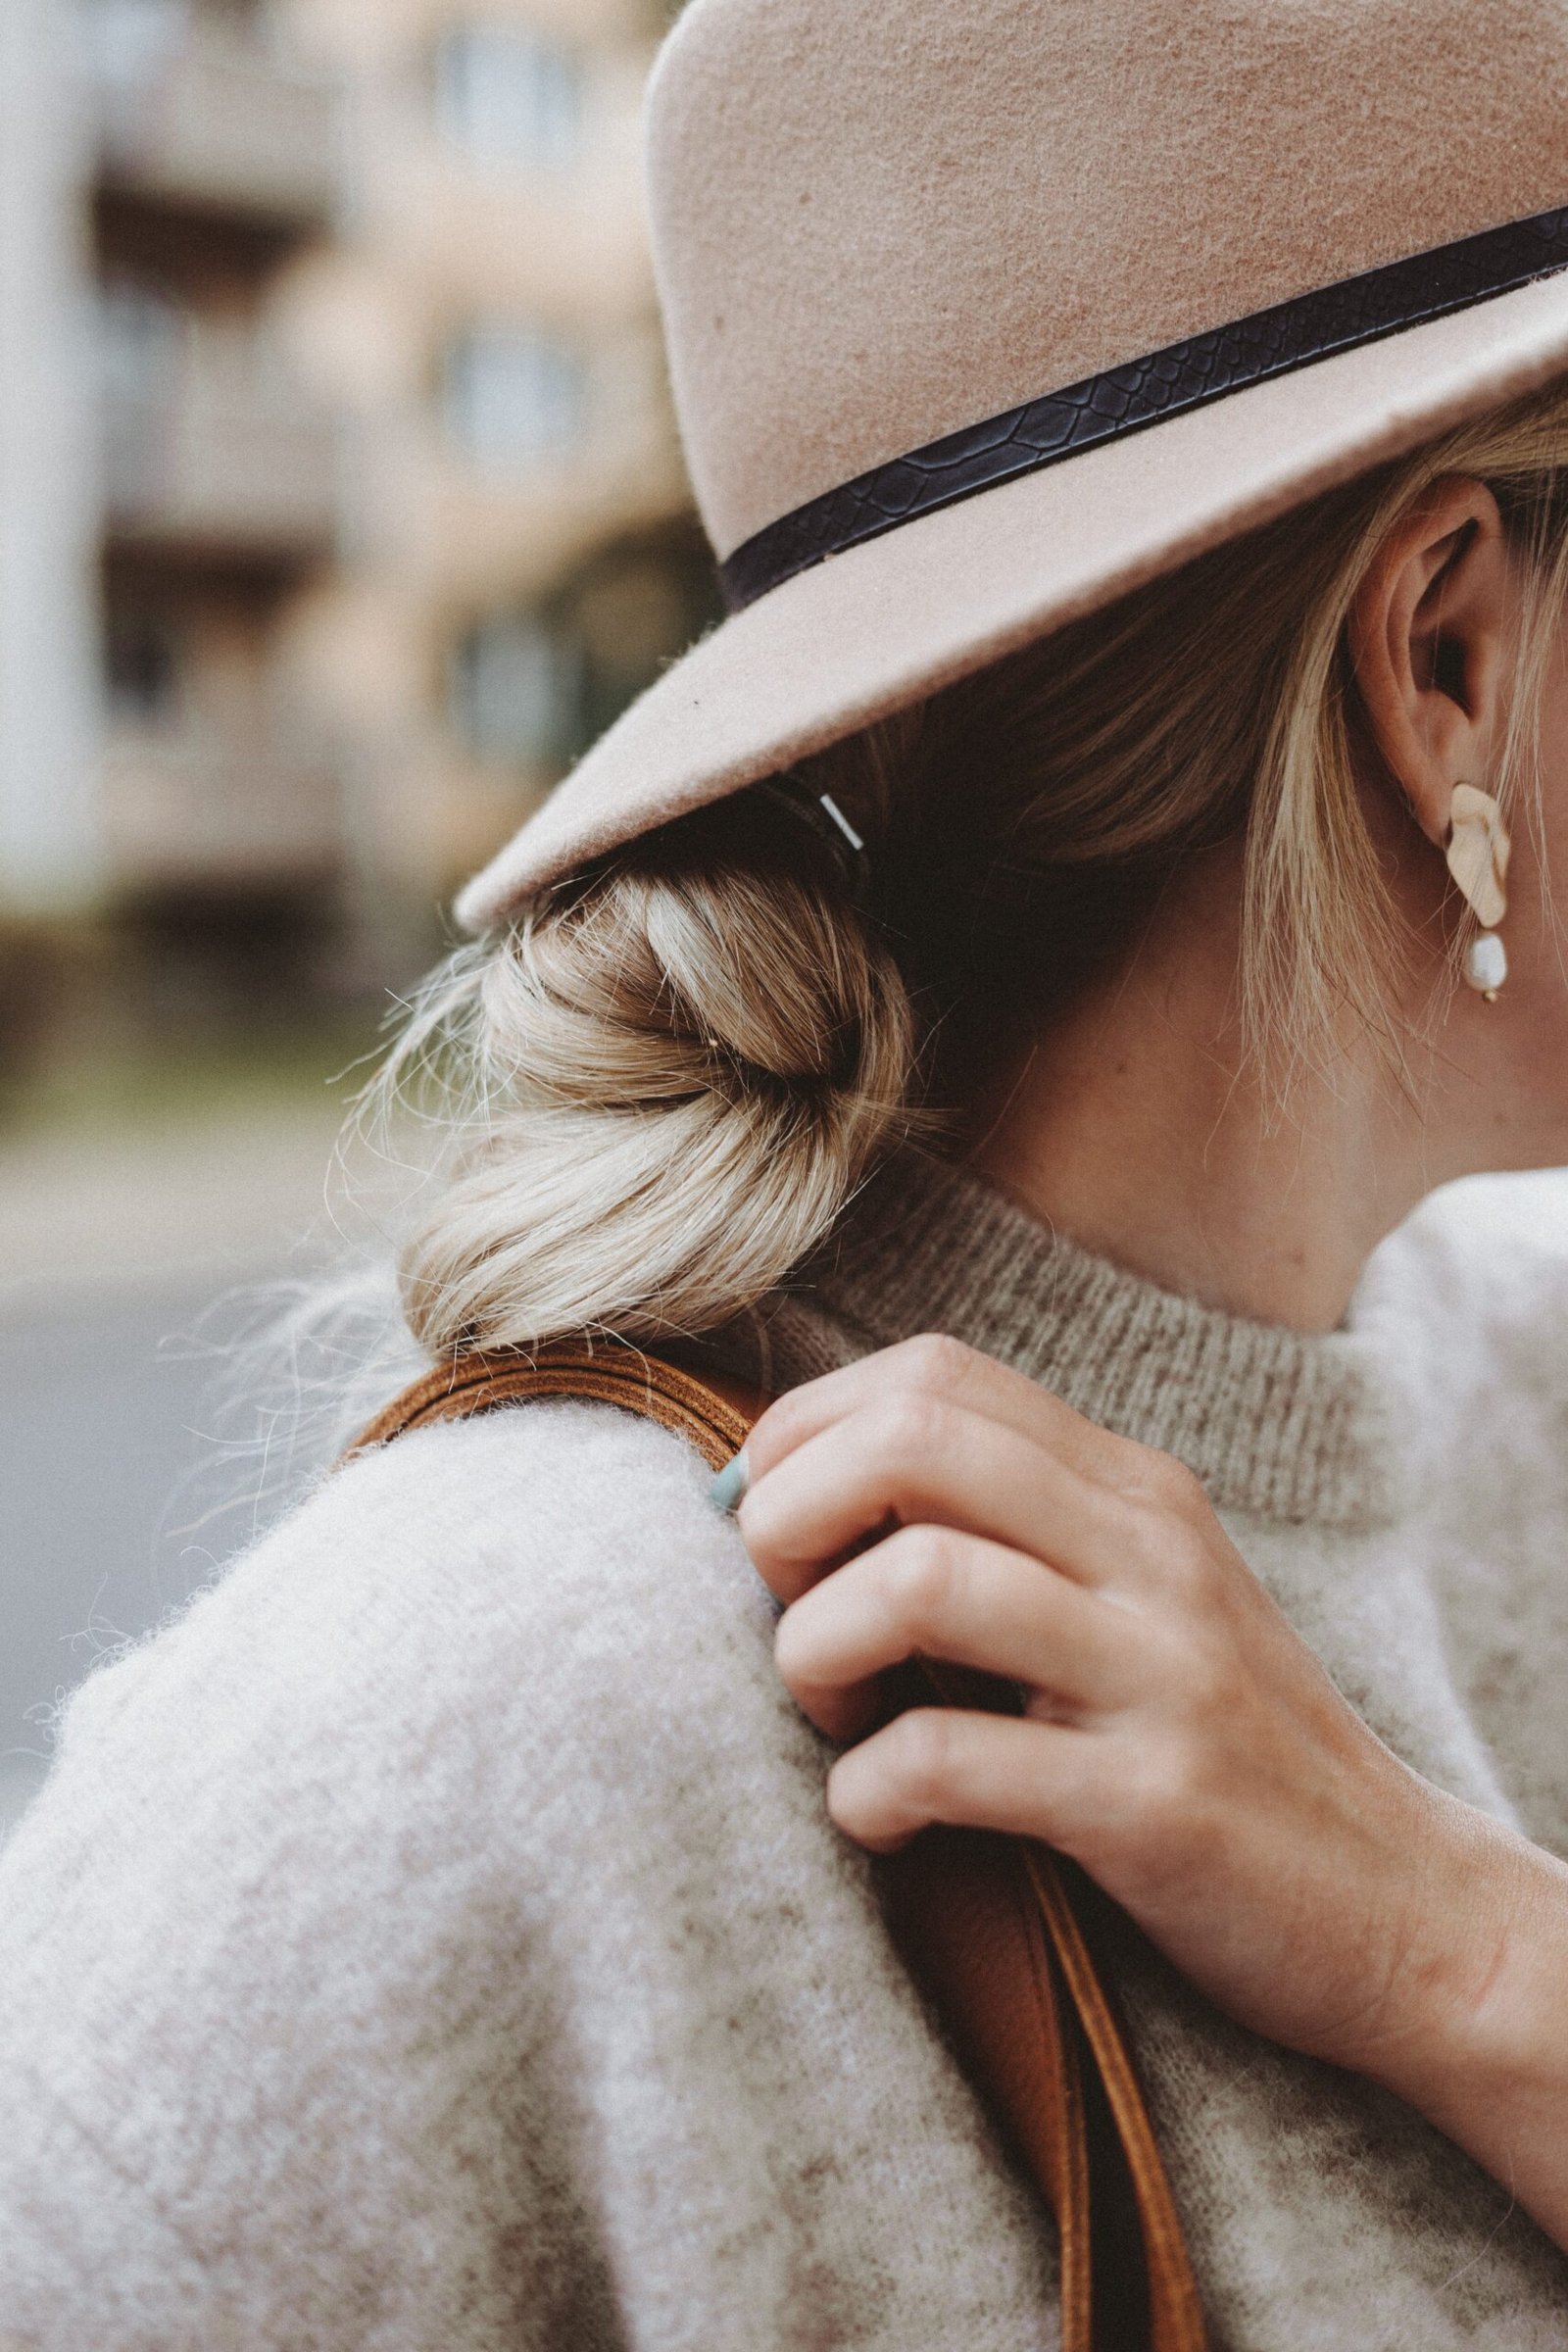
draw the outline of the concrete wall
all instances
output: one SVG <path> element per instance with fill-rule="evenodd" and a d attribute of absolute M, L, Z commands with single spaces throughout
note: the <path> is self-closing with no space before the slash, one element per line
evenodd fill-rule
<path fill-rule="evenodd" d="M 83 301 L 84 264 L 79 206 L 79 121 L 70 50 L 72 19 L 65 0 L 4 0 L 0 8 L 0 913 L 48 914 L 89 905 L 102 879 L 95 806 L 96 673 L 90 580 L 96 494 Z"/>

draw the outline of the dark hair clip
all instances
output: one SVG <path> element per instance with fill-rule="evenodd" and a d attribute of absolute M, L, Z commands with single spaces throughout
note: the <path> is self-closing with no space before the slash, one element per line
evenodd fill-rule
<path fill-rule="evenodd" d="M 786 773 L 754 785 L 751 789 L 806 825 L 831 850 L 858 905 L 868 893 L 871 875 L 871 860 L 865 842 L 831 795 L 814 793 L 806 783 Z"/>

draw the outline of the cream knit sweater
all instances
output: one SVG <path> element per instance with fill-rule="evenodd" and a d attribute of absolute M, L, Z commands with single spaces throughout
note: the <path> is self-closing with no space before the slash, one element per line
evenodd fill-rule
<path fill-rule="evenodd" d="M 612 1410 L 558 1403 L 415 1435 L 330 1478 L 173 1627 L 93 1677 L 68 1709 L 54 1776 L 0 1863 L 0 2344 L 46 2352 L 1017 2352 L 1054 2343 L 1052 2236 L 901 1973 L 879 1920 L 873 1871 L 823 1817 L 824 1753 L 774 1679 L 768 1603 L 681 1445 Z M 953 1330 L 1199 1468 L 1246 1554 L 1373 1727 L 1425 1775 L 1559 1847 L 1568 1841 L 1568 1192 L 1558 1178 L 1471 1187 L 1430 1206 L 1374 1260 L 1348 1333 L 1311 1340 L 1212 1315 L 1081 1255 L 971 1182 L 905 1166 L 879 1185 L 815 1283 L 753 1330 L 781 1382 L 926 1326 Z M 1230 2027 L 1127 1933 L 1121 1981 L 1218 2344 L 1240 2352 L 1542 2352 L 1568 2344 L 1568 2265 L 1488 2178 L 1395 2100 Z"/>

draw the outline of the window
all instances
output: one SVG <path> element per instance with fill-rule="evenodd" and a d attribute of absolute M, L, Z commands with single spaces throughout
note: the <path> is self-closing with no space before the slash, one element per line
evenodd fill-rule
<path fill-rule="evenodd" d="M 578 59 L 519 26 L 472 25 L 456 30 L 442 43 L 437 62 L 437 113 L 447 136 L 474 161 L 488 168 L 552 170 L 570 164 L 578 152 L 581 132 L 582 79 Z"/>
<path fill-rule="evenodd" d="M 501 615 L 478 624 L 460 644 L 454 661 L 452 682 L 453 716 L 457 731 L 481 756 L 507 764 L 555 766 L 573 752 L 579 686 L 573 655 L 531 613 Z"/>
<path fill-rule="evenodd" d="M 452 720 L 456 731 L 484 757 L 514 766 L 559 770 L 569 765 L 702 631 L 720 616 L 710 553 L 694 523 L 648 538 L 637 537 L 604 547 L 540 607 L 494 613 L 473 627 L 455 653 L 451 676 Z"/>
<path fill-rule="evenodd" d="M 169 396 L 178 365 L 184 322 L 177 307 L 158 290 L 126 280 L 115 280 L 100 289 L 97 308 L 99 355 L 103 385 L 110 396 L 134 401 L 157 401 Z"/>
<path fill-rule="evenodd" d="M 179 685 L 179 647 L 176 629 L 164 614 L 122 610 L 110 612 L 106 627 L 104 650 L 105 692 L 110 719 L 122 724 L 147 726 L 169 721 L 176 714 Z"/>
<path fill-rule="evenodd" d="M 526 330 L 478 330 L 458 340 L 448 352 L 445 400 L 447 428 L 454 443 L 474 465 L 491 473 L 516 473 L 568 449 L 583 436 L 586 406 L 585 370 L 580 356 L 548 338 Z"/>

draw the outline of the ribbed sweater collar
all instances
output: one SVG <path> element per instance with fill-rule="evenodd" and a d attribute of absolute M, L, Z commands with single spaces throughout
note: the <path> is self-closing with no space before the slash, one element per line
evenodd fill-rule
<path fill-rule="evenodd" d="M 1395 1402 L 1378 1351 L 1352 1329 L 1315 1336 L 1212 1310 L 1123 1270 L 1056 1234 L 977 1178 L 911 1152 L 901 1154 L 861 1196 L 798 1293 L 768 1320 L 774 1386 L 922 1331 L 945 1331 L 1037 1380 L 1102 1426 L 1172 1453 L 1198 1472 L 1216 1507 L 1272 1520 L 1358 1531 L 1391 1521 L 1404 1507 L 1406 1480 Z"/>

